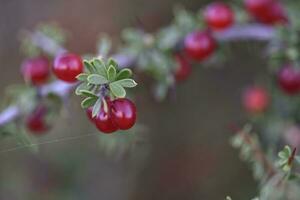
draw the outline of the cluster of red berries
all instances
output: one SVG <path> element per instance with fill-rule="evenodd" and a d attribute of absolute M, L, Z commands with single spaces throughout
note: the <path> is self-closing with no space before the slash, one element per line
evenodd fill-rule
<path fill-rule="evenodd" d="M 39 86 L 46 83 L 49 79 L 51 74 L 51 67 L 50 62 L 47 57 L 39 56 L 41 57 L 29 58 L 23 62 L 21 68 L 21 72 L 25 80 L 36 86 Z M 52 69 L 54 74 L 56 75 L 58 79 L 71 83 L 76 81 L 76 76 L 83 72 L 83 65 L 81 57 L 77 55 L 69 53 L 65 53 L 56 57 L 54 61 Z"/>
<path fill-rule="evenodd" d="M 24 61 L 21 66 L 21 72 L 25 81 L 29 82 L 35 86 L 40 86 L 46 83 L 50 79 L 51 73 L 51 65 L 49 59 L 43 56 L 39 56 L 41 57 L 30 58 Z M 81 57 L 74 54 L 68 53 L 64 53 L 64 54 L 57 56 L 54 61 L 53 65 L 52 70 L 58 79 L 71 83 L 76 81 L 76 76 L 83 72 L 83 65 Z M 46 122 L 47 108 L 43 106 L 38 106 L 32 113 L 27 116 L 26 121 L 26 125 L 27 129 L 31 132 L 35 134 L 41 134 L 49 129 L 49 127 Z"/>
<path fill-rule="evenodd" d="M 91 122 L 93 122 L 99 131 L 100 131 L 107 134 L 112 133 L 118 130 L 127 130 L 134 126 L 134 125 L 136 121 L 136 108 L 134 103 L 128 99 L 126 98 L 121 98 L 113 100 L 106 98 L 107 107 L 101 106 L 100 111 L 97 116 L 96 115 L 93 119 L 92 114 L 92 108 L 87 109 L 87 115 Z"/>

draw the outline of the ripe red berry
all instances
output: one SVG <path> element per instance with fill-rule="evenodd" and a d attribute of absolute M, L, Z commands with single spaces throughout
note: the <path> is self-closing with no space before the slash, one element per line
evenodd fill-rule
<path fill-rule="evenodd" d="M 54 63 L 53 69 L 54 73 L 57 77 L 58 78 L 64 81 L 72 83 L 72 82 L 76 82 L 76 76 L 83 72 L 83 63 L 81 57 L 77 55 L 69 53 L 65 53 L 55 58 Z"/>
<path fill-rule="evenodd" d="M 277 75 L 277 80 L 280 87 L 286 94 L 293 95 L 298 94 L 300 91 L 300 70 L 295 68 L 291 66 L 286 66 L 279 70 L 279 71 Z"/>
<path fill-rule="evenodd" d="M 256 16 L 259 15 L 263 14 L 273 2 L 275 0 L 244 0 L 244 2 L 245 6 L 249 13 Z"/>
<path fill-rule="evenodd" d="M 286 24 L 288 21 L 287 15 L 285 10 L 284 9 L 283 5 L 279 2 L 276 1 L 272 3 L 268 7 L 263 13 L 256 15 L 256 17 L 259 21 L 263 23 L 272 25 L 275 24 Z"/>
<path fill-rule="evenodd" d="M 260 113 L 264 111 L 265 111 L 269 104 L 270 99 L 269 98 L 268 92 L 263 88 L 261 87 L 256 86 L 248 88 L 245 92 L 244 91 L 242 102 L 243 100 L 243 105 L 247 112 L 252 113 Z"/>
<path fill-rule="evenodd" d="M 50 76 L 50 65 L 49 60 L 45 57 L 36 57 L 34 58 L 27 59 L 22 63 L 21 68 L 21 72 L 23 76 L 24 79 L 29 81 L 34 85 L 40 85 L 46 83 Z"/>
<path fill-rule="evenodd" d="M 230 7 L 224 3 L 220 2 L 216 2 L 208 5 L 204 11 L 204 17 L 205 21 L 210 28 L 217 30 L 221 30 L 225 29 L 229 27 L 233 24 L 234 20 L 234 14 Z"/>
<path fill-rule="evenodd" d="M 113 120 L 110 109 L 106 112 L 105 111 L 103 107 L 101 107 L 100 111 L 96 117 L 92 120 L 95 124 L 98 130 L 104 133 L 111 133 L 117 131 L 119 129 L 117 125 Z"/>
<path fill-rule="evenodd" d="M 177 65 L 178 65 L 176 70 L 175 73 L 175 78 L 177 82 L 184 81 L 189 77 L 192 71 L 192 68 L 190 64 L 185 57 L 184 57 L 180 55 L 176 55 L 175 57 Z"/>
<path fill-rule="evenodd" d="M 26 122 L 26 126 L 29 131 L 33 133 L 38 135 L 42 134 L 49 129 L 49 127 L 46 123 L 46 122 L 45 118 L 47 113 L 47 109 L 45 107 L 41 106 L 38 106 L 28 117 L 27 115 Z"/>
<path fill-rule="evenodd" d="M 184 45 L 185 53 L 191 58 L 198 61 L 201 61 L 208 58 L 215 51 L 216 45 L 215 39 L 212 36 L 208 31 L 195 31 L 197 32 L 193 32 L 186 36 L 185 40 L 184 41 Z"/>
<path fill-rule="evenodd" d="M 111 111 L 113 120 L 118 127 L 122 130 L 126 130 L 129 129 L 135 124 L 136 120 L 136 108 L 133 102 L 128 99 L 124 98 L 120 98 L 122 99 L 117 99 L 113 101 L 112 102 L 111 107 Z"/>

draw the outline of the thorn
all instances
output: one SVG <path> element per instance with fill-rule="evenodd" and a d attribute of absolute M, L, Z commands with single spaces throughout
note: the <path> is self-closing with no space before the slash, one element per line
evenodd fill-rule
<path fill-rule="evenodd" d="M 291 155 L 288 160 L 288 165 L 291 166 L 295 158 L 296 153 L 297 149 L 298 148 L 294 148 Z"/>

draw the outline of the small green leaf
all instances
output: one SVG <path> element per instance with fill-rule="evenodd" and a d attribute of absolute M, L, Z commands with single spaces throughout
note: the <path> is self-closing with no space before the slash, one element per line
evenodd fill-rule
<path fill-rule="evenodd" d="M 111 65 L 116 68 L 118 68 L 118 64 L 114 59 L 110 58 L 107 63 L 107 66 L 111 66 Z"/>
<path fill-rule="evenodd" d="M 80 93 L 85 96 L 90 97 L 97 98 L 98 96 L 92 92 L 88 90 L 81 90 Z"/>
<path fill-rule="evenodd" d="M 94 67 L 88 60 L 84 60 L 83 62 L 85 67 L 86 67 L 87 71 L 91 73 L 95 73 L 96 71 Z"/>
<path fill-rule="evenodd" d="M 92 116 L 93 118 L 97 116 L 100 110 L 102 103 L 102 98 L 98 98 L 96 102 L 93 107 L 92 114 Z"/>
<path fill-rule="evenodd" d="M 88 97 L 81 102 L 81 107 L 85 109 L 90 107 L 94 105 L 96 103 L 97 99 L 97 98 L 92 97 Z"/>
<path fill-rule="evenodd" d="M 118 97 L 119 98 L 124 98 L 126 96 L 126 92 L 124 88 L 118 83 L 116 82 L 112 82 L 114 83 L 109 84 L 110 89 L 114 96 Z"/>
<path fill-rule="evenodd" d="M 124 69 L 122 69 L 117 75 L 116 80 L 119 80 L 129 78 L 132 76 L 132 71 L 130 69 L 126 68 Z"/>
<path fill-rule="evenodd" d="M 91 74 L 93 75 L 89 75 L 87 79 L 90 84 L 99 85 L 108 83 L 108 80 L 103 76 L 96 74 Z"/>
<path fill-rule="evenodd" d="M 92 61 L 92 63 L 94 66 L 98 74 L 99 74 L 107 78 L 107 74 L 105 64 L 102 59 L 96 58 Z"/>
<path fill-rule="evenodd" d="M 81 90 L 88 90 L 88 86 L 87 83 L 84 82 L 82 83 L 78 86 L 77 87 L 75 91 L 76 96 L 77 95 L 81 95 Z"/>
<path fill-rule="evenodd" d="M 123 87 L 128 88 L 132 88 L 136 86 L 138 84 L 132 79 L 121 79 L 123 80 L 119 80 L 114 83 L 117 83 L 119 84 Z"/>
<path fill-rule="evenodd" d="M 110 65 L 107 71 L 107 76 L 110 81 L 114 81 L 116 78 L 116 68 L 112 65 Z"/>
<path fill-rule="evenodd" d="M 77 81 L 78 80 L 81 81 L 86 81 L 88 76 L 88 74 L 86 73 L 82 73 L 76 76 Z"/>

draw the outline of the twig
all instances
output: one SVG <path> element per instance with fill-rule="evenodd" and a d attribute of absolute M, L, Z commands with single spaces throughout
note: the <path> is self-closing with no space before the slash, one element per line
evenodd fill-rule
<path fill-rule="evenodd" d="M 273 28 L 269 26 L 255 24 L 249 25 L 237 25 L 225 31 L 218 33 L 214 34 L 217 39 L 222 42 L 224 41 L 245 40 L 263 40 L 267 41 L 273 39 L 275 36 L 275 32 Z M 39 47 L 44 51 L 52 55 L 54 55 L 68 51 L 60 46 L 52 39 L 48 37 L 40 32 L 35 32 L 31 34 L 31 39 L 34 44 Z M 51 83 L 42 87 L 41 92 L 42 96 L 45 96 L 50 93 L 54 93 L 64 98 L 69 96 L 69 95 L 76 85 L 77 84 L 70 84 L 59 81 L 55 81 Z M 20 114 L 20 109 L 16 106 L 10 106 L 0 113 L 0 127 L 6 124 L 11 121 L 15 120 Z M 117 54 L 112 56 L 118 63 L 121 68 L 128 67 L 132 66 L 135 62 L 135 58 L 128 55 L 121 54 Z"/>

